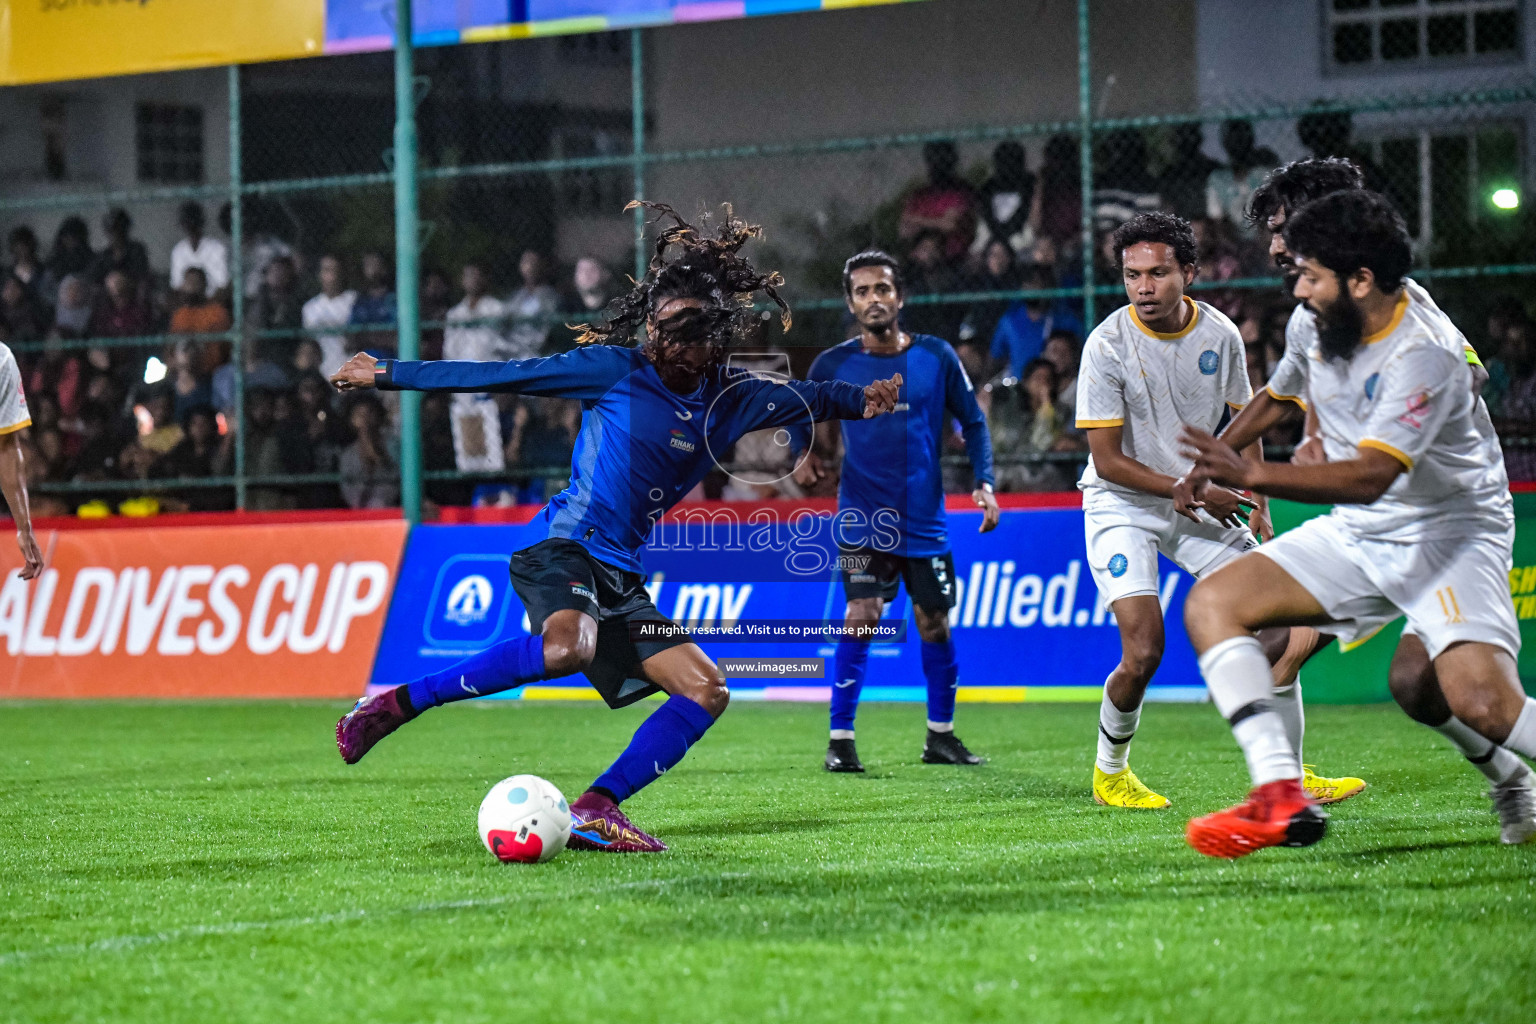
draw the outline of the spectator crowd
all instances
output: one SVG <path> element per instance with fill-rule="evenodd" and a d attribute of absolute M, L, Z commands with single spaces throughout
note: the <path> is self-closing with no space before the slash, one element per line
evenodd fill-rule
<path fill-rule="evenodd" d="M 232 280 L 228 205 L 210 230 L 202 205 L 188 201 L 179 210 L 180 238 L 164 257 L 169 276 L 158 276 L 126 210 L 113 208 L 102 220 L 97 245 L 84 218 L 66 217 L 47 250 L 26 224 L 10 229 L 0 292 L 0 336 L 17 354 L 34 419 L 23 444 L 39 514 L 232 509 L 237 445 L 242 446 L 248 508 L 384 507 L 399 503 L 398 402 L 389 394 L 337 395 L 323 376 L 357 352 L 394 355 L 395 271 L 383 252 L 304 254 L 272 233 L 253 231 L 243 243 L 241 281 Z M 907 299 L 904 326 L 952 341 L 989 417 L 1001 490 L 1060 490 L 1073 486 L 1088 447 L 1073 414 L 1084 324 L 1080 295 L 1085 259 L 1078 141 L 1064 134 L 1045 141 L 1037 169 L 1018 141 L 998 143 L 984 172 L 963 173 L 954 143 L 927 143 L 924 179 L 900 196 L 897 235 Z M 1199 125 L 1178 126 L 1155 159 L 1142 132 L 1124 128 L 1098 139 L 1090 211 L 1095 281 L 1118 280 L 1109 236 L 1139 211 L 1166 209 L 1192 221 L 1200 251 L 1201 298 L 1225 312 L 1243 331 L 1254 388 L 1261 387 L 1281 354 L 1292 301 L 1274 287 L 1219 287 L 1237 278 L 1271 277 L 1267 235 L 1243 218 L 1247 200 L 1278 161 L 1242 120 L 1221 126 L 1224 162 L 1208 157 Z M 450 274 L 431 267 L 421 277 L 422 358 L 513 359 L 555 353 L 575 343 L 567 324 L 600 316 L 619 286 L 603 260 L 586 256 L 558 276 L 543 253 L 528 249 L 516 262 L 516 287 L 499 287 L 488 264 L 469 259 Z M 423 441 L 429 500 L 442 504 L 540 502 L 562 485 L 581 419 L 577 402 L 503 395 L 427 395 L 423 402 Z M 1536 338 L 1526 305 L 1511 296 L 1497 300 L 1475 341 L 1490 375 L 1484 395 L 1503 436 L 1536 435 Z M 748 499 L 799 493 L 789 474 L 791 454 L 749 437 L 699 496 Z M 1364 166 L 1368 183 L 1387 188 L 1368 155 L 1350 145 L 1347 115 L 1312 115 L 1297 126 L 1313 155 L 1346 155 Z M 1506 442 L 1511 479 L 1536 480 L 1536 447 Z M 945 482 L 953 492 L 970 491 L 969 469 L 956 457 Z M 236 367 L 232 307 L 237 289 L 245 305 Z M 1288 446 L 1300 436 L 1300 423 L 1278 428 L 1267 441 Z M 788 354 L 769 353 L 764 372 L 789 372 Z M 965 454 L 957 428 L 944 439 L 945 454 Z"/>

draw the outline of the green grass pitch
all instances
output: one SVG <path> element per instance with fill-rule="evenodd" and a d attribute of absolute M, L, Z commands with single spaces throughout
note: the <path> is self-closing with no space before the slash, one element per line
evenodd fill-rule
<path fill-rule="evenodd" d="M 569 1022 L 1536 1021 L 1536 848 L 1502 848 L 1480 778 L 1439 739 L 1390 708 L 1310 708 L 1308 754 L 1325 772 L 1358 771 L 1372 788 L 1334 810 L 1330 837 L 1308 850 L 1270 850 L 1233 864 L 1206 860 L 1183 844 L 1186 817 L 1230 803 L 1247 789 L 1240 755 L 1211 707 L 1150 706 L 1132 755 L 1143 778 L 1174 801 L 1172 812 L 1116 812 L 1092 804 L 1087 788 L 1095 730 L 1095 706 L 961 706 L 960 734 L 993 761 L 979 770 L 920 765 L 921 708 L 871 705 L 860 714 L 860 748 L 872 774 L 832 778 L 820 770 L 826 711 L 816 706 L 737 705 L 682 765 L 629 803 L 631 816 L 674 846 L 658 857 L 565 853 L 544 866 L 499 865 L 477 842 L 478 800 L 495 780 L 520 771 L 545 775 L 573 796 L 613 757 L 647 709 L 513 703 L 440 709 L 387 740 L 356 768 L 342 765 L 331 739 L 339 704 L 0 704 L 0 1021 L 307 1022 Z"/>

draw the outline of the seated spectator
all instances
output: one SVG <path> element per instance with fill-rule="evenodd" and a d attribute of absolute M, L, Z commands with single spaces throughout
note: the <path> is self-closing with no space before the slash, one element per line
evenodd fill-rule
<path fill-rule="evenodd" d="M 1148 168 L 1148 155 L 1145 139 L 1140 129 L 1128 128 L 1111 131 L 1097 143 L 1095 155 L 1096 172 L 1092 197 L 1094 228 L 1097 233 L 1111 232 L 1137 215 L 1158 210 L 1162 204 L 1157 185 Z"/>
<path fill-rule="evenodd" d="M 343 327 L 350 323 L 357 292 L 346 288 L 342 264 L 339 258 L 331 253 L 320 258 L 318 275 L 321 291 L 306 302 L 302 310 L 302 326 L 312 333 L 322 352 L 322 372 L 332 373 L 345 362 L 351 353 L 345 334 L 326 330 Z"/>
<path fill-rule="evenodd" d="M 993 239 L 986 245 L 980 271 L 971 283 L 975 291 L 992 292 L 1016 291 L 1019 287 L 1020 275 L 1014 252 L 1006 242 L 1000 239 Z M 973 303 L 967 310 L 958 330 L 958 341 L 963 342 L 977 340 L 984 344 L 989 344 L 999 321 L 1012 300 L 1004 298 Z"/>
<path fill-rule="evenodd" d="M 511 412 L 510 423 L 504 424 L 506 465 L 531 470 L 554 470 L 564 474 L 568 469 L 581 423 L 581 406 L 577 401 L 547 398 L 534 398 L 521 400 Z M 564 475 L 557 477 L 536 477 L 528 480 L 523 490 L 524 501 L 542 502 L 565 486 Z"/>
<path fill-rule="evenodd" d="M 443 349 L 444 358 L 452 360 L 486 361 L 512 358 L 511 347 L 502 332 L 509 307 L 489 293 L 490 278 L 482 265 L 473 261 L 465 264 L 461 274 L 464 298 L 447 313 Z M 499 412 L 495 398 L 488 394 L 454 394 L 451 401 L 451 426 L 457 468 L 462 471 L 490 471 L 503 469 L 505 463 Z"/>
<path fill-rule="evenodd" d="M 212 400 L 211 381 L 209 373 L 201 371 L 195 361 L 197 352 L 192 345 L 183 342 L 168 346 L 166 355 L 167 373 L 174 399 L 174 415 L 177 422 L 183 422 L 189 411 L 193 408 L 210 404 Z"/>
<path fill-rule="evenodd" d="M 960 284 L 957 270 L 944 256 L 944 236 L 937 231 L 925 231 L 916 238 L 902 272 L 902 297 L 907 302 L 901 313 L 901 324 L 908 332 L 934 335 L 952 341 L 957 335 L 962 310 L 949 304 L 912 302 L 912 297 L 950 293 L 959 290 Z"/>
<path fill-rule="evenodd" d="M 80 417 L 81 428 L 80 447 L 74 463 L 74 479 L 78 481 L 96 481 L 115 478 L 117 474 L 117 459 L 128 436 L 118 430 L 110 406 L 102 402 L 89 402 L 82 407 Z"/>
<path fill-rule="evenodd" d="M 7 271 L 31 294 L 34 301 L 46 301 L 48 289 L 46 285 L 46 270 L 39 256 L 39 243 L 35 233 L 25 224 L 10 230 L 7 241 L 11 261 Z"/>
<path fill-rule="evenodd" d="M 558 318 L 559 296 L 553 287 L 544 282 L 546 260 L 534 250 L 525 250 L 519 259 L 520 287 L 508 298 L 506 310 L 510 318 L 505 359 L 522 359 L 544 354 L 547 339 Z"/>
<path fill-rule="evenodd" d="M 180 286 L 188 269 L 195 267 L 203 271 L 208 296 L 223 295 L 230 284 L 227 248 L 223 242 L 204 233 L 205 215 L 201 202 L 189 201 L 182 204 L 177 220 L 185 236 L 173 246 L 170 255 L 170 280 Z"/>
<path fill-rule="evenodd" d="M 87 279 L 77 274 L 68 274 L 60 280 L 54 312 L 54 328 L 62 338 L 85 338 L 90 330 L 94 307 L 90 285 Z"/>
<path fill-rule="evenodd" d="M 178 444 L 183 439 L 183 429 L 175 416 L 174 395 L 169 388 L 157 387 L 144 397 L 141 407 L 143 411 L 135 410 L 141 416 L 139 442 L 143 448 L 156 455 L 163 455 Z"/>
<path fill-rule="evenodd" d="M 304 447 L 293 424 L 283 422 L 278 417 L 278 399 L 281 392 L 272 388 L 259 386 L 248 389 L 245 400 L 244 441 L 237 437 L 235 443 L 245 444 L 245 471 L 250 477 L 263 478 L 285 475 L 293 471 L 293 456 Z M 291 488 L 283 485 L 253 484 L 247 487 L 247 507 L 256 510 L 280 510 L 297 508 L 297 501 Z"/>
<path fill-rule="evenodd" d="M 1039 222 L 1036 232 L 1040 237 L 1051 240 L 1058 250 L 1075 251 L 1082 234 L 1081 206 L 1082 196 L 1079 143 L 1075 137 L 1063 134 L 1054 136 L 1047 141 L 1039 177 Z"/>
<path fill-rule="evenodd" d="M 106 275 L 103 296 L 96 306 L 88 334 L 95 338 L 142 338 L 153 334 L 155 327 L 149 305 L 142 296 L 143 292 L 124 271 L 114 269 Z M 109 347 L 91 351 L 90 356 L 94 364 L 111 372 L 123 388 L 129 388 L 141 381 L 147 355 L 156 348 L 151 342 L 140 345 Z"/>
<path fill-rule="evenodd" d="M 111 210 L 104 218 L 103 225 L 107 238 L 107 245 L 96 254 L 90 273 L 91 280 L 98 285 L 102 285 L 111 272 L 118 271 L 126 275 L 129 282 L 142 298 L 148 285 L 150 269 L 147 251 L 142 243 L 130 237 L 133 221 L 125 209 L 118 207 Z"/>
<path fill-rule="evenodd" d="M 1503 295 L 1495 298 L 1485 322 L 1484 336 L 1474 344 L 1490 376 L 1482 392 L 1491 414 L 1496 418 L 1502 415 L 1511 390 L 1512 380 L 1507 349 L 1508 334 L 1512 326 L 1526 321 L 1527 315 L 1524 305 L 1516 296 Z"/>
<path fill-rule="evenodd" d="M 14 273 L 8 273 L 0 284 L 0 331 L 5 339 L 12 344 L 34 342 L 42 338 L 48 327 L 48 317 L 41 303 L 37 301 L 30 288 Z"/>
<path fill-rule="evenodd" d="M 177 306 L 170 317 L 169 330 L 170 334 L 198 336 L 222 333 L 232 328 L 229 312 L 222 302 L 208 296 L 206 275 L 199 266 L 186 268 L 176 296 Z M 190 366 L 197 375 L 208 376 L 229 360 L 232 347 L 229 341 L 221 338 L 195 342 L 176 341 L 171 348 L 190 352 Z"/>
<path fill-rule="evenodd" d="M 1536 342 L 1530 322 L 1523 319 L 1510 323 L 1505 332 L 1503 358 L 1509 377 L 1509 389 L 1493 422 L 1504 445 L 1504 458 L 1510 481 L 1536 481 L 1536 392 Z"/>
<path fill-rule="evenodd" d="M 1060 386 L 1054 365 L 1046 359 L 1034 359 L 1025 367 L 1023 375 L 1016 383 L 1009 379 L 990 385 L 991 399 L 988 421 L 994 449 L 1002 457 L 1038 456 L 1071 447 L 1063 445 L 1063 414 L 1056 401 Z M 1063 464 L 1042 461 L 1011 464 L 1001 460 L 997 470 L 999 491 L 1042 491 L 1067 489 L 1072 481 Z"/>
<path fill-rule="evenodd" d="M 395 438 L 386 436 L 384 429 L 386 415 L 382 405 L 373 395 L 363 395 L 354 402 L 348 412 L 348 419 L 356 439 L 339 454 L 342 495 L 350 508 L 389 508 L 399 505 L 399 469 Z"/>
<path fill-rule="evenodd" d="M 1044 298 L 1032 298 L 1013 302 L 1001 318 L 991 340 L 990 352 L 995 361 L 1005 362 L 1010 374 L 1021 379 L 1023 368 L 1042 354 L 1046 341 L 1056 329 L 1064 329 L 1081 335 L 1082 323 L 1061 301 Z M 1046 290 L 1053 286 L 1049 278 L 1038 269 L 1032 269 L 1024 275 L 1023 286 L 1025 290 Z"/>
<path fill-rule="evenodd" d="M 594 257 L 587 256 L 576 261 L 568 293 L 561 298 L 561 308 L 572 312 L 571 321 L 579 323 L 601 318 L 609 302 L 616 296 L 610 272 L 604 264 Z M 557 347 L 562 351 L 575 346 L 575 332 L 566 330 L 554 332 L 560 341 Z"/>
<path fill-rule="evenodd" d="M 232 470 L 232 452 L 233 432 L 220 438 L 218 431 L 217 415 L 211 407 L 204 405 L 188 409 L 184 418 L 184 437 L 154 463 L 152 473 L 156 478 L 173 479 L 194 479 L 229 475 Z M 234 508 L 233 491 L 226 488 L 199 487 L 186 490 L 184 498 L 190 511 L 218 511 Z"/>
<path fill-rule="evenodd" d="M 274 393 L 287 388 L 289 384 L 289 375 L 264 355 L 263 343 L 259 338 L 244 343 L 244 385 L 248 394 L 254 390 L 266 390 Z M 213 372 L 211 381 L 212 405 L 227 418 L 233 418 L 235 402 L 235 364 L 231 361 L 220 366 Z"/>
<path fill-rule="evenodd" d="M 443 324 L 450 308 L 454 305 L 452 297 L 453 287 L 447 275 L 439 268 L 429 268 L 423 272 L 420 288 L 420 317 L 422 324 L 419 343 L 419 359 L 434 360 L 443 358 L 444 329 Z"/>
<path fill-rule="evenodd" d="M 250 308 L 246 323 L 247 331 L 270 332 L 290 332 L 281 336 L 268 336 L 264 338 L 270 358 L 284 369 L 292 369 L 296 350 L 301 339 L 299 332 L 303 326 L 302 306 L 294 263 L 291 257 L 277 254 L 267 262 L 261 284 Z"/>
<path fill-rule="evenodd" d="M 1259 233 L 1256 227 L 1248 223 L 1246 215 L 1249 199 L 1261 185 L 1269 170 L 1277 166 L 1280 160 L 1272 150 L 1256 146 L 1252 123 L 1242 119 L 1230 119 L 1223 123 L 1221 138 L 1229 163 L 1212 171 L 1207 183 L 1206 216 L 1226 221 L 1241 238 L 1256 238 Z"/>
<path fill-rule="evenodd" d="M 32 406 L 34 423 L 38 422 L 39 414 L 36 406 L 40 396 L 50 396 L 57 404 L 62 418 L 72 420 L 78 416 L 83 398 L 84 362 L 78 352 L 62 348 L 58 334 L 52 334 L 38 360 L 33 361 L 25 379 L 25 386 Z"/>
<path fill-rule="evenodd" d="M 303 338 L 294 352 L 293 369 L 296 377 L 301 377 L 312 374 L 318 374 L 323 378 L 327 371 L 324 365 L 322 352 L 319 344 L 314 338 Z"/>
<path fill-rule="evenodd" d="M 1158 177 L 1156 189 L 1168 210 L 1187 220 L 1194 220 L 1206 216 L 1208 183 L 1212 173 L 1221 165 L 1203 152 L 1204 139 L 1201 125 L 1197 123 L 1184 123 L 1173 127 L 1173 157 Z"/>
<path fill-rule="evenodd" d="M 1031 224 L 1036 190 L 1035 175 L 1028 170 L 1024 147 L 1016 141 L 1006 141 L 998 144 L 993 153 L 993 172 L 981 188 L 977 203 L 978 225 L 971 251 L 974 256 L 985 257 L 994 241 L 1005 243 L 1011 257 L 1028 250 L 1034 240 L 1034 231 Z"/>
<path fill-rule="evenodd" d="M 284 256 L 294 263 L 296 274 L 299 269 L 299 258 L 292 246 L 275 233 L 275 226 L 283 216 L 275 201 L 265 197 L 248 196 L 243 200 L 242 253 L 243 292 L 247 300 L 254 301 L 265 278 L 266 269 L 272 260 Z M 221 205 L 217 215 L 217 225 L 226 237 L 233 241 L 232 208 L 228 201 Z"/>
<path fill-rule="evenodd" d="M 928 177 L 927 183 L 910 192 L 903 201 L 899 230 L 901 239 L 917 247 L 920 236 L 928 232 L 938 232 L 942 261 L 955 265 L 964 258 L 974 239 L 976 230 L 976 194 L 959 175 L 959 156 L 955 143 L 948 141 L 935 141 L 924 144 L 923 155 Z"/>
<path fill-rule="evenodd" d="M 335 414 L 332 388 L 321 373 L 311 370 L 300 373 L 293 386 L 293 417 L 301 429 L 309 456 L 307 472 L 329 474 L 338 473 L 340 450 L 350 439 L 339 417 Z M 338 507 L 344 503 L 337 485 L 329 483 L 317 483 L 300 489 L 301 507 L 312 508 Z M 426 441 L 432 436 L 424 418 L 423 423 L 423 437 Z"/>
<path fill-rule="evenodd" d="M 1042 351 L 1042 357 L 1051 363 L 1056 370 L 1058 387 L 1055 403 L 1062 413 L 1063 436 L 1076 447 L 1087 448 L 1086 435 L 1075 426 L 1078 377 L 1081 355 L 1081 346 L 1076 332 L 1068 328 L 1056 327 L 1051 332 Z"/>
<path fill-rule="evenodd" d="M 68 216 L 61 222 L 55 234 L 53 245 L 46 263 L 46 279 L 51 292 L 67 277 L 73 275 L 88 276 L 96 254 L 90 248 L 88 226 L 80 216 Z"/>
<path fill-rule="evenodd" d="M 362 257 L 363 290 L 354 297 L 348 324 L 355 326 L 386 326 L 392 329 L 397 322 L 397 300 L 393 286 L 394 270 L 379 252 L 368 252 Z M 348 333 L 346 346 L 349 355 L 362 350 L 381 358 L 392 357 L 397 349 L 397 333 L 391 330 Z"/>

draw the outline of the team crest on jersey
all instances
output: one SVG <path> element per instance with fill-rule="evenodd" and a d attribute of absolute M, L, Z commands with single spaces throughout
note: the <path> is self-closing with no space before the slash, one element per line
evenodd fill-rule
<path fill-rule="evenodd" d="M 1405 413 L 1398 418 L 1399 422 L 1416 429 L 1421 428 L 1425 417 L 1429 410 L 1430 404 L 1430 394 L 1426 391 L 1407 398 Z"/>
<path fill-rule="evenodd" d="M 1364 384 L 1364 394 L 1368 400 L 1373 400 L 1375 391 L 1379 381 L 1380 373 L 1373 373 L 1367 379 Z"/>
<path fill-rule="evenodd" d="M 696 443 L 687 440 L 687 435 L 682 431 L 674 428 L 670 432 L 670 445 L 674 448 L 689 453 L 694 453 L 696 450 Z"/>
<path fill-rule="evenodd" d="M 1220 363 L 1220 356 L 1215 350 L 1207 349 L 1200 354 L 1199 361 L 1199 368 L 1203 375 L 1214 375 L 1218 370 Z"/>
<path fill-rule="evenodd" d="M 1128 558 L 1123 554 L 1117 553 L 1111 557 L 1108 563 L 1108 570 L 1111 576 L 1115 578 L 1120 578 L 1128 571 Z"/>

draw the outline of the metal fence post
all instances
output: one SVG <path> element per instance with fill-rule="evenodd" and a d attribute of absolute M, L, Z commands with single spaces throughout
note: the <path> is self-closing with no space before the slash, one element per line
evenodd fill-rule
<path fill-rule="evenodd" d="M 413 63 L 412 0 L 395 0 L 395 80 L 396 122 L 394 132 L 394 175 L 397 284 L 398 358 L 414 361 L 419 355 L 419 221 L 417 164 L 418 160 L 415 115 L 416 93 Z M 402 510 L 407 521 L 413 525 L 420 522 L 422 497 L 422 456 L 420 438 L 420 394 L 403 391 L 400 409 L 400 458 Z"/>
<path fill-rule="evenodd" d="M 1096 324 L 1094 281 L 1095 244 L 1094 246 L 1092 139 L 1090 21 L 1089 0 L 1078 0 L 1078 38 L 1081 214 L 1082 234 L 1082 291 L 1084 307 L 1084 330 L 1091 330 Z"/>
<path fill-rule="evenodd" d="M 246 471 L 246 447 L 248 436 L 245 419 L 244 352 L 245 305 L 244 301 L 243 228 L 242 194 L 243 186 L 241 133 L 242 129 L 240 67 L 232 63 L 227 70 L 229 153 L 229 186 L 231 251 L 229 255 L 231 294 L 232 359 L 234 384 L 234 423 L 225 426 L 235 431 L 234 463 L 236 509 L 245 510 L 247 502 Z M 171 282 L 174 288 L 180 282 Z"/>
<path fill-rule="evenodd" d="M 631 67 L 633 163 L 633 199 L 639 200 L 645 199 L 645 154 L 644 66 L 642 46 L 643 34 L 641 28 L 632 28 L 631 33 Z M 646 217 L 644 208 L 637 208 L 634 212 L 635 278 L 642 279 L 648 268 L 645 240 Z"/>

